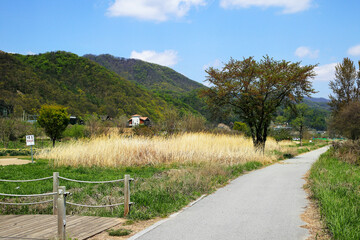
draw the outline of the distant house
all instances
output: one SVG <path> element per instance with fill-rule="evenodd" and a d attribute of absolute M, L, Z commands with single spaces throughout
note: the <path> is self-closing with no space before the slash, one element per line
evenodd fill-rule
<path fill-rule="evenodd" d="M 128 126 L 131 127 L 140 126 L 138 125 L 150 126 L 151 124 L 150 119 L 147 117 L 143 117 L 139 115 L 135 114 L 137 115 L 132 115 L 131 117 L 128 121 Z"/>

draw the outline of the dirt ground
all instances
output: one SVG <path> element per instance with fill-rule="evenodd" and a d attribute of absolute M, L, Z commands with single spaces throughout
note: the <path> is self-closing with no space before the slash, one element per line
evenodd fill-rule
<path fill-rule="evenodd" d="M 20 165 L 30 163 L 32 162 L 29 160 L 24 160 L 16 158 L 0 158 L 0 164 L 1 166 L 10 165 Z"/>
<path fill-rule="evenodd" d="M 311 191 L 308 186 L 308 183 L 304 185 L 304 189 L 307 194 L 308 204 L 308 205 L 305 210 L 305 212 L 301 215 L 301 219 L 308 224 L 305 225 L 301 227 L 308 229 L 310 236 L 306 239 L 309 240 L 330 240 L 331 236 L 327 228 L 326 228 L 324 223 L 322 222 L 318 204 L 317 203 L 312 197 L 311 199 Z M 308 182 L 308 180 L 309 172 L 305 175 L 304 179 Z"/>
<path fill-rule="evenodd" d="M 164 218 L 154 218 L 156 219 L 152 219 L 145 221 L 140 221 L 132 222 L 128 221 L 118 225 L 117 225 L 110 229 L 112 229 L 116 230 L 121 228 L 122 229 L 127 229 L 132 231 L 130 235 L 124 236 L 109 236 L 109 233 L 106 231 L 103 232 L 94 236 L 94 237 L 89 238 L 89 240 L 120 240 L 127 239 L 131 237 L 137 233 L 152 225 L 158 221 L 162 220 Z"/>

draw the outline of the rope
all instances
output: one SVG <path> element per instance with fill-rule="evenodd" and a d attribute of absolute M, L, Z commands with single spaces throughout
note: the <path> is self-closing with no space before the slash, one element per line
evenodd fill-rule
<path fill-rule="evenodd" d="M 54 192 L 50 193 L 37 194 L 27 195 L 22 195 L 12 194 L 8 194 L 0 193 L 0 196 L 18 197 L 31 197 L 46 196 L 54 195 L 58 194 L 57 192 Z"/>
<path fill-rule="evenodd" d="M 46 177 L 38 179 L 24 180 L 10 180 L 0 179 L 0 182 L 26 182 L 39 181 L 44 180 L 51 179 L 53 178 L 51 175 L 50 177 Z"/>
<path fill-rule="evenodd" d="M 123 179 L 114 180 L 108 181 L 88 181 L 76 180 L 63 177 L 59 176 L 60 179 L 66 180 L 74 182 L 87 183 L 110 183 L 121 182 L 125 180 Z"/>
<path fill-rule="evenodd" d="M 7 205 L 20 205 L 20 206 L 24 205 L 28 205 L 41 204 L 46 203 L 53 202 L 53 200 L 48 200 L 46 201 L 38 202 L 22 203 L 12 203 L 0 202 L 0 204 Z"/>
<path fill-rule="evenodd" d="M 109 207 L 113 207 L 117 206 L 124 205 L 124 203 L 120 203 L 108 205 L 100 205 L 96 206 L 92 205 L 85 205 L 79 204 L 68 202 L 65 203 L 67 204 L 77 206 L 83 207 L 98 208 Z M 129 203 L 131 205 L 134 203 L 131 203 L 133 202 Z"/>

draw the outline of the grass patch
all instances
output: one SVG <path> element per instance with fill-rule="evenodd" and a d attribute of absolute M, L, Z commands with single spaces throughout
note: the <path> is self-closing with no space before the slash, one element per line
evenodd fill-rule
<path fill-rule="evenodd" d="M 131 183 L 131 201 L 135 202 L 128 217 L 131 220 L 143 220 L 158 217 L 163 217 L 179 210 L 203 194 L 211 193 L 219 187 L 224 185 L 230 180 L 246 172 L 263 166 L 260 162 L 251 162 L 229 166 L 214 164 L 175 164 L 151 166 L 135 166 L 111 168 L 103 167 L 84 167 L 54 166 L 51 161 L 43 160 L 37 160 L 35 164 L 0 166 L 1 179 L 31 179 L 52 176 L 52 172 L 59 172 L 61 176 L 74 179 L 99 181 L 123 178 L 124 174 L 128 174 L 136 180 Z M 104 205 L 123 202 L 123 183 L 99 184 L 90 184 L 69 182 L 60 179 L 60 185 L 64 185 L 73 194 L 66 199 L 70 202 L 92 205 Z M 31 194 L 52 192 L 52 179 L 38 182 L 16 183 L 0 182 L 0 193 Z M 94 209 L 67 205 L 67 214 L 113 217 L 123 217 L 123 207 L 106 208 Z M 40 204 L 42 205 L 20 206 L 0 205 L 0 214 L 52 214 L 52 204 Z M 0 197 L 0 201 L 11 202 L 22 202 L 41 201 L 51 199 L 51 197 L 33 198 L 12 198 Z"/>
<path fill-rule="evenodd" d="M 50 160 L 37 159 L 34 164 L 4 166 L 0 166 L 0 179 L 31 179 L 52 176 L 53 172 L 59 172 L 61 176 L 68 178 L 89 181 L 102 181 L 122 178 L 126 173 L 136 180 L 131 183 L 131 201 L 135 203 L 131 207 L 131 211 L 128 216 L 128 220 L 144 220 L 159 217 L 164 217 L 181 209 L 192 201 L 204 194 L 212 193 L 218 188 L 225 185 L 231 180 L 246 172 L 259 168 L 286 155 L 292 156 L 297 154 L 297 148 L 286 148 L 291 142 L 284 142 L 279 144 L 274 141 L 267 142 L 265 155 L 254 150 L 250 139 L 203 134 L 195 135 L 188 134 L 170 139 L 156 138 L 136 138 L 130 139 L 105 137 L 97 139 L 79 141 L 78 149 L 69 144 L 61 144 L 54 152 L 68 153 L 72 151 L 80 160 L 73 158 L 64 161 L 60 159 Z M 72 195 L 67 197 L 68 202 L 90 205 L 110 205 L 116 203 L 123 202 L 123 183 L 95 184 L 77 183 L 66 181 L 60 179 L 60 185 L 65 187 Z M 15 183 L 0 183 L 0 193 L 25 194 L 32 194 L 52 192 L 52 179 L 39 182 Z M 103 208 L 90 208 L 67 205 L 67 214 L 112 217 L 123 217 L 123 207 Z M 0 205 L 0 214 L 52 214 L 52 204 L 46 204 L 27 206 L 18 206 Z M 0 201 L 15 202 L 43 201 L 52 197 L 34 198 L 10 198 L 0 197 Z M 103 150 L 108 160 L 101 159 Z M 96 154 L 92 155 L 86 155 L 94 150 Z M 100 144 L 96 148 L 93 141 Z M 106 143 L 113 144 L 106 147 Z M 120 160 L 115 160 L 118 156 Z M 90 144 L 89 148 L 86 141 Z"/>
<path fill-rule="evenodd" d="M 334 157 L 334 150 L 330 149 L 329 151 L 322 155 L 318 161 L 312 167 L 309 179 L 310 181 L 310 186 L 313 193 L 313 197 L 319 201 L 321 215 L 324 217 L 327 226 L 332 234 L 334 239 L 352 239 L 356 240 L 360 239 L 360 167 L 343 162 Z"/>
<path fill-rule="evenodd" d="M 108 230 L 109 235 L 112 236 L 126 236 L 130 234 L 131 234 L 132 231 L 127 229 L 125 229 L 119 228 L 121 229 L 113 230 L 115 229 Z"/>

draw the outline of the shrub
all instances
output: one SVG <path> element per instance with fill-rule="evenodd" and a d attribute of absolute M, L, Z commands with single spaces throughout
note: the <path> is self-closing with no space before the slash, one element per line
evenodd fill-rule
<path fill-rule="evenodd" d="M 335 141 L 332 145 L 335 151 L 335 157 L 336 157 L 343 161 L 351 164 L 360 165 L 360 142 L 359 140 L 357 141 L 347 141 L 339 143 L 340 142 L 335 143 Z"/>

